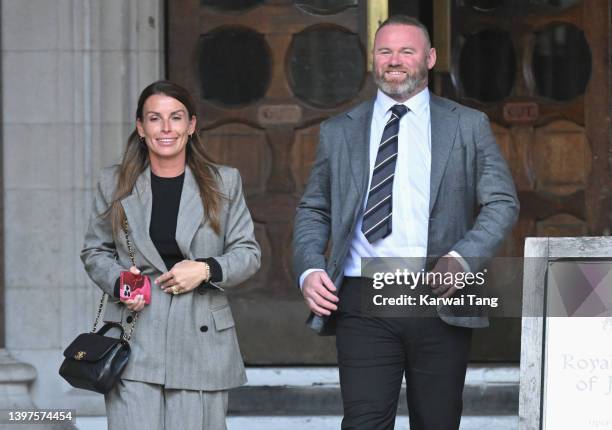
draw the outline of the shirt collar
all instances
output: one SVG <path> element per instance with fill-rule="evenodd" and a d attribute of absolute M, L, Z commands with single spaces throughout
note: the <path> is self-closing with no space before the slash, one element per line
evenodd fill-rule
<path fill-rule="evenodd" d="M 427 87 L 403 103 L 402 104 L 419 117 L 423 117 L 428 111 L 429 106 L 430 94 Z M 379 89 L 377 93 L 375 104 L 375 110 L 384 117 L 392 106 L 393 106 L 399 103 L 393 99 Z"/>

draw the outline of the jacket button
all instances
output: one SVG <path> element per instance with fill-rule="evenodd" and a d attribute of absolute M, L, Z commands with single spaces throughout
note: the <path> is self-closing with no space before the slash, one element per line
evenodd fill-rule
<path fill-rule="evenodd" d="M 197 290 L 200 295 L 204 295 L 205 293 L 205 289 L 203 287 L 199 287 Z"/>
<path fill-rule="evenodd" d="M 131 315 L 126 318 L 126 322 L 129 324 L 131 324 L 133 320 L 133 318 Z"/>
<path fill-rule="evenodd" d="M 208 326 L 204 325 L 200 327 L 200 331 L 203 332 L 207 332 L 208 330 Z"/>

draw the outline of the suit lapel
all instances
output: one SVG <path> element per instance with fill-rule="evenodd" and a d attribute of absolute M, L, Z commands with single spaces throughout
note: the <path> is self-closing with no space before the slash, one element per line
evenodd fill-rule
<path fill-rule="evenodd" d="M 431 132 L 431 162 L 430 185 L 430 196 L 429 211 L 431 215 L 437 196 L 442 178 L 444 174 L 451 150 L 455 139 L 458 123 L 458 115 L 450 108 L 444 105 L 436 96 L 432 94 L 430 100 Z"/>
<path fill-rule="evenodd" d="M 369 177 L 370 159 L 370 133 L 373 110 L 373 101 L 361 105 L 346 114 L 350 120 L 345 122 L 344 133 L 348 157 L 349 167 L 352 173 L 355 189 L 356 187 L 358 201 L 357 208 L 362 207 L 359 203 L 363 202 Z M 352 195 L 347 192 L 342 194 L 347 196 Z"/>
<path fill-rule="evenodd" d="M 177 243 L 184 257 L 188 259 L 191 258 L 190 251 L 191 243 L 196 232 L 202 222 L 204 213 L 198 185 L 193 174 L 190 169 L 186 167 L 184 182 L 181 197 L 177 221 L 176 238 Z"/>
<path fill-rule="evenodd" d="M 121 201 L 124 210 L 129 224 L 129 235 L 134 248 L 138 250 L 148 262 L 162 273 L 167 271 L 166 267 L 150 237 L 149 231 L 152 207 L 152 194 L 150 180 L 150 168 L 148 167 L 139 177 L 132 193 Z"/>

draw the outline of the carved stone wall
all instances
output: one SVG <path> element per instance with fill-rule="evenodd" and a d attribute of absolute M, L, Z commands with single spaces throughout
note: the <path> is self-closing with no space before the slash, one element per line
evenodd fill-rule
<path fill-rule="evenodd" d="M 163 76 L 163 0 L 2 0 L 2 62 L 5 247 L 5 309 L 6 347 L 12 356 L 35 367 L 38 375 L 30 390 L 35 405 L 42 408 L 77 408 L 79 415 L 100 415 L 104 413 L 102 397 L 74 390 L 57 375 L 63 349 L 77 333 L 90 329 L 101 292 L 88 281 L 79 257 L 99 167 L 118 162 L 125 139 L 133 127 L 133 118 L 140 89 Z"/>

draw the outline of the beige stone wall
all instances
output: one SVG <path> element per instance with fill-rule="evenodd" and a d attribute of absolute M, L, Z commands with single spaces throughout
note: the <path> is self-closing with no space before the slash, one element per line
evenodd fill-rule
<path fill-rule="evenodd" d="M 32 364 L 39 374 L 30 391 L 36 406 L 43 408 L 77 407 L 80 414 L 103 415 L 102 397 L 73 390 L 57 376 L 63 348 L 78 333 L 89 329 L 101 294 L 87 279 L 78 256 L 82 242 L 99 167 L 118 162 L 125 139 L 133 127 L 133 117 L 139 91 L 150 82 L 164 76 L 163 15 L 163 0 L 2 0 L 2 62 L 5 244 L 6 348 L 18 360 Z"/>

